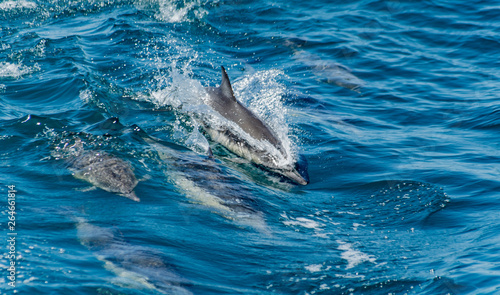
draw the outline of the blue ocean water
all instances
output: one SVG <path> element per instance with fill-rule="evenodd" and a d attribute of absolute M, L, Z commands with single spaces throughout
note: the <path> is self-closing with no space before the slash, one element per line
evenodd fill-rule
<path fill-rule="evenodd" d="M 42 1 L 0 1 L 0 175 L 2 250 L 0 283 L 2 294 L 252 294 L 500 294 L 500 184 L 499 179 L 500 7 L 487 0 L 453 1 L 360 0 L 356 1 L 210 1 L 206 0 Z M 291 154 L 307 158 L 310 184 L 301 187 L 236 156 L 221 146 L 207 139 L 197 117 L 208 112 L 202 101 L 203 87 L 220 84 L 220 65 L 226 67 L 237 98 L 265 121 L 277 134 Z M 130 164 L 139 183 L 134 189 L 140 203 L 97 187 L 77 176 L 67 165 L 78 139 L 85 150 L 104 151 Z M 15 186 L 15 228 L 9 229 L 8 186 Z M 10 262 L 16 262 L 15 288 L 9 276 Z M 15 233 L 15 257 L 8 254 Z M 215 158 L 206 156 L 209 146 Z"/>

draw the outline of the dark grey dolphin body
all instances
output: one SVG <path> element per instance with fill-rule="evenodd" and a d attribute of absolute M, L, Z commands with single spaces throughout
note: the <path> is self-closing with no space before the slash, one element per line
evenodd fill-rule
<path fill-rule="evenodd" d="M 93 185 L 109 192 L 116 193 L 126 197 L 135 201 L 140 201 L 140 200 L 133 191 L 138 182 L 129 164 L 119 158 L 102 151 L 85 151 L 69 160 L 71 170 L 73 171 L 76 178 L 82 179 L 87 181 Z"/>
<path fill-rule="evenodd" d="M 248 138 L 229 128 L 213 127 L 211 124 L 204 122 L 204 128 L 213 140 L 220 143 L 234 153 L 255 163 L 263 166 L 270 170 L 286 177 L 299 184 L 304 185 L 308 184 L 309 181 L 306 169 L 299 168 L 297 162 L 284 164 L 284 161 L 280 161 L 279 156 L 283 159 L 287 159 L 289 157 L 282 143 L 279 139 L 269 127 L 246 107 L 236 100 L 227 74 L 223 66 L 221 67 L 222 75 L 221 85 L 218 87 L 206 87 L 209 96 L 206 102 L 212 109 L 228 120 L 234 123 L 242 129 L 251 139 Z M 263 145 L 256 145 L 255 141 L 263 143 L 267 142 L 271 145 L 271 149 Z M 271 151 L 273 147 L 276 151 Z"/>

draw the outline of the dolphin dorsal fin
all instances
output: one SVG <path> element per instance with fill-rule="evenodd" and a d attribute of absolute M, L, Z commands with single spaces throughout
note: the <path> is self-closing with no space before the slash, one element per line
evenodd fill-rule
<path fill-rule="evenodd" d="M 220 87 L 219 87 L 223 95 L 227 97 L 232 99 L 232 100 L 236 101 L 228 76 L 224 67 L 222 66 L 221 65 L 222 78 Z"/>

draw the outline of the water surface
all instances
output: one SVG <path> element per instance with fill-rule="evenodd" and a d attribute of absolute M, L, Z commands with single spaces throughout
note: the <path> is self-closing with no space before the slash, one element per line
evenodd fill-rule
<path fill-rule="evenodd" d="M 499 112 L 500 8 L 487 1 L 306 1 L 207 1 L 203 0 L 95 1 L 20 1 L 0 1 L 0 183 L 3 196 L 1 225 L 3 236 L 2 293 L 10 294 L 14 289 L 8 285 L 8 185 L 16 186 L 16 291 L 21 294 L 479 294 L 500 293 L 499 245 L 500 217 Z M 288 153 L 307 157 L 311 184 L 300 187 L 235 156 L 206 137 L 196 117 L 210 111 L 202 104 L 203 87 L 220 84 L 220 65 L 226 67 L 237 98 L 265 121 L 286 144 Z M 86 150 L 106 152 L 130 164 L 139 183 L 134 189 L 140 203 L 101 189 L 91 189 L 91 184 L 73 176 L 64 158 L 72 154 L 67 145 L 80 137 Z M 89 237 L 78 232 L 80 228 L 95 229 L 97 246 L 89 246 Z M 209 146 L 215 158 L 206 156 Z"/>

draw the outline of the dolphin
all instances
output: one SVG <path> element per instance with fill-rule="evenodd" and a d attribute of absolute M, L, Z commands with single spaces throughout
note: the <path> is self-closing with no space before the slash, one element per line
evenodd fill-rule
<path fill-rule="evenodd" d="M 202 120 L 202 125 L 210 137 L 237 155 L 265 168 L 281 175 L 299 184 L 304 185 L 309 184 L 309 179 L 306 168 L 300 166 L 297 161 L 290 161 L 287 153 L 281 141 L 267 125 L 252 112 L 236 99 L 227 74 L 223 66 L 221 66 L 222 78 L 221 83 L 219 87 L 206 87 L 205 89 L 208 95 L 205 100 L 206 104 L 223 117 L 237 126 L 241 131 L 229 126 L 221 127 L 211 123 L 207 120 Z"/>
<path fill-rule="evenodd" d="M 253 206 L 254 200 L 250 193 L 243 188 L 237 185 L 234 180 L 211 158 L 204 160 L 189 150 L 185 151 L 175 150 L 171 147 L 164 145 L 166 143 L 143 134 L 143 139 L 158 155 L 162 162 L 168 165 L 164 172 L 167 177 L 176 187 L 180 192 L 188 197 L 193 203 L 201 205 L 208 208 L 213 212 L 227 219 L 232 221 L 241 226 L 253 228 L 263 233 L 270 234 L 270 231 L 262 213 Z"/>
<path fill-rule="evenodd" d="M 88 151 L 72 160 L 72 166 L 71 170 L 75 172 L 74 177 L 85 180 L 93 185 L 109 192 L 116 193 L 135 201 L 140 201 L 133 190 L 138 182 L 129 164 L 121 159 L 102 151 Z"/>
<path fill-rule="evenodd" d="M 186 281 L 174 272 L 165 260 L 160 253 L 150 248 L 130 244 L 126 242 L 111 229 L 97 226 L 89 223 L 85 218 L 78 216 L 70 216 L 71 219 L 76 222 L 77 235 L 81 244 L 91 251 L 97 259 L 104 263 L 104 268 L 112 272 L 117 276 L 113 281 L 114 284 L 129 288 L 151 290 L 163 294 L 193 295 L 193 294 L 182 286 Z"/>
<path fill-rule="evenodd" d="M 331 61 L 324 60 L 319 56 L 311 53 L 305 50 L 300 49 L 305 43 L 305 41 L 299 40 L 301 44 L 295 42 L 290 40 L 286 40 L 284 45 L 290 47 L 293 52 L 293 58 L 305 66 L 311 69 L 314 75 L 318 77 L 322 81 L 329 84 L 332 84 L 352 90 L 356 92 L 361 93 L 360 89 L 364 86 L 365 82 L 353 74 L 351 69 L 342 64 Z"/>
<path fill-rule="evenodd" d="M 88 182 L 97 187 L 107 191 L 121 195 L 135 201 L 139 202 L 140 200 L 135 194 L 134 189 L 138 182 L 129 163 L 117 157 L 102 151 L 84 151 L 68 160 L 70 165 L 69 169 L 74 172 L 74 177 Z"/>
<path fill-rule="evenodd" d="M 320 57 L 303 50 L 298 50 L 294 52 L 294 58 L 306 66 L 312 69 L 313 73 L 323 81 L 330 84 L 334 84 L 338 86 L 346 88 L 359 93 L 365 82 L 351 73 L 353 71 L 344 65 L 335 62 L 322 60 Z"/>

